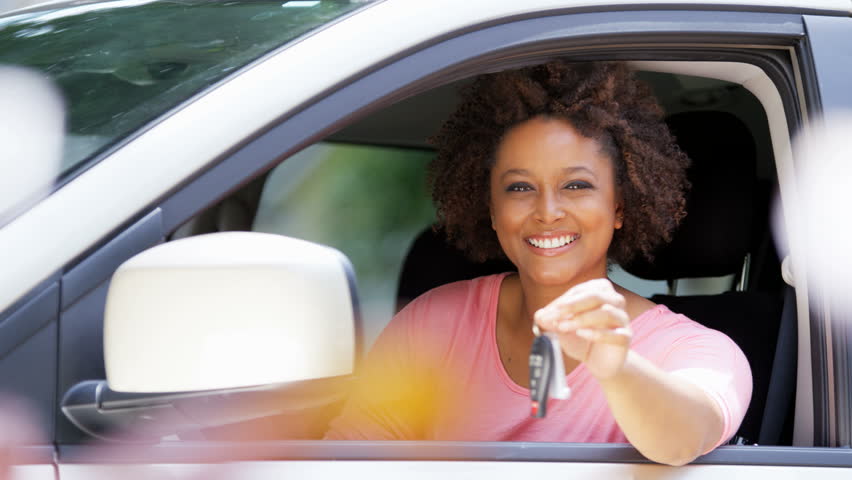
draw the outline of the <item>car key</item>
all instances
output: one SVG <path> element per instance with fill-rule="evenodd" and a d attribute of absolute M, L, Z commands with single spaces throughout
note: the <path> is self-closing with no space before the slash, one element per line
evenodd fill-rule
<path fill-rule="evenodd" d="M 529 359 L 530 377 L 531 417 L 542 418 L 546 416 L 547 402 L 549 398 L 567 399 L 571 393 L 565 381 L 565 375 L 561 352 L 556 335 L 551 333 L 541 334 L 537 327 L 533 327 L 536 334 L 531 350 Z"/>
<path fill-rule="evenodd" d="M 550 383 L 549 378 L 553 363 L 553 358 L 552 349 L 546 336 L 538 335 L 534 339 L 529 358 L 530 378 L 529 382 L 531 406 L 531 416 L 538 418 L 543 418 L 546 414 L 546 408 L 548 397 Z"/>

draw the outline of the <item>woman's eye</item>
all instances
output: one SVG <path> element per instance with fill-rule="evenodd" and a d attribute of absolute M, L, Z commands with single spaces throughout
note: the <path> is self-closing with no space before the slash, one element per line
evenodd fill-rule
<path fill-rule="evenodd" d="M 592 185 L 587 182 L 583 181 L 574 181 L 569 183 L 563 188 L 570 190 L 576 190 L 592 188 Z"/>
<path fill-rule="evenodd" d="M 511 183 L 506 189 L 507 192 L 526 192 L 532 190 L 532 186 L 526 183 Z"/>

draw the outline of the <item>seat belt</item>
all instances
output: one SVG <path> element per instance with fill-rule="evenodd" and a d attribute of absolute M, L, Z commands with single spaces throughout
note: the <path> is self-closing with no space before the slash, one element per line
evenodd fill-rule
<path fill-rule="evenodd" d="M 767 402 L 764 409 L 758 442 L 759 445 L 778 445 L 782 428 L 794 396 L 796 377 L 797 347 L 797 314 L 795 294 L 795 288 L 786 285 L 784 296 L 784 301 L 770 381 L 767 394 Z"/>

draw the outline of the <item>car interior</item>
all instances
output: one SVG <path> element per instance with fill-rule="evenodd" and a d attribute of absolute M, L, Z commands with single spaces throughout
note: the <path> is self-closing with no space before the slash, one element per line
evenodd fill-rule
<path fill-rule="evenodd" d="M 627 265 L 612 265 L 612 280 L 732 338 L 744 352 L 752 368 L 754 386 L 751 405 L 732 444 L 792 445 L 797 364 L 796 337 L 798 319 L 794 289 L 783 280 L 779 249 L 771 232 L 772 200 L 779 187 L 776 155 L 781 135 L 789 142 L 785 121 L 777 122 L 778 110 L 762 95 L 754 79 L 740 74 L 757 68 L 730 69 L 731 75 L 707 74 L 713 65 L 672 68 L 664 62 L 634 62 L 640 79 L 649 84 L 666 112 L 667 123 L 692 163 L 687 175 L 692 185 L 687 204 L 688 215 L 670 243 L 656 252 L 654 263 L 640 260 Z M 277 233 L 331 245 L 346 254 L 355 266 L 368 346 L 399 308 L 426 291 L 445 283 L 515 269 L 508 261 L 473 262 L 443 240 L 441 232 L 432 228 L 434 216 L 425 182 L 425 168 L 433 153 L 427 141 L 454 108 L 459 90 L 470 78 L 431 89 L 360 118 L 320 142 L 297 153 L 212 206 L 173 232 L 170 239 L 218 231 L 249 230 Z"/>

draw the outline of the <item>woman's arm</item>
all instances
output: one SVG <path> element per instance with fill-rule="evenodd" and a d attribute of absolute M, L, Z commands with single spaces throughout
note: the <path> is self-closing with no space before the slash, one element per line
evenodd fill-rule
<path fill-rule="evenodd" d="M 690 462 L 716 445 L 723 434 L 724 418 L 718 404 L 706 393 L 694 383 L 662 370 L 643 357 L 631 351 L 627 355 L 621 370 L 610 377 L 599 380 L 616 421 L 630 442 L 646 457 L 657 462 L 672 465 L 682 465 Z"/>
<path fill-rule="evenodd" d="M 615 418 L 628 440 L 646 457 L 657 462 L 673 465 L 684 465 L 717 445 L 724 431 L 726 419 L 717 401 L 691 378 L 664 370 L 630 349 L 632 334 L 629 317 L 625 310 L 625 300 L 605 278 L 583 283 L 571 289 L 535 314 L 535 322 L 542 329 L 558 333 L 563 352 L 568 356 L 580 361 L 600 383 Z M 700 381 L 705 375 L 701 368 L 691 368 L 690 372 Z"/>

